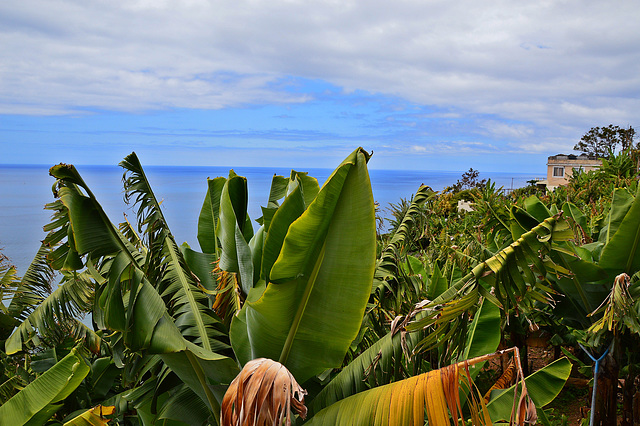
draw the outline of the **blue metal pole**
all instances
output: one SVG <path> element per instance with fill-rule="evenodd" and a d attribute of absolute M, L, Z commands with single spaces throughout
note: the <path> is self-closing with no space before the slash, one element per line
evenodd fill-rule
<path fill-rule="evenodd" d="M 595 362 L 594 371 L 594 382 L 592 395 L 590 417 L 590 421 L 589 425 L 594 426 L 594 421 L 595 411 L 594 409 L 596 400 L 598 377 L 600 363 L 608 353 L 611 347 L 610 345 L 601 356 L 597 359 L 592 356 L 581 344 L 579 344 L 583 351 L 588 355 L 590 359 Z"/>

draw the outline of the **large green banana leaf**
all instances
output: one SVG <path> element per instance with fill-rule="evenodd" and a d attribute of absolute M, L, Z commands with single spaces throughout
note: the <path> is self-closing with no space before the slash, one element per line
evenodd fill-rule
<path fill-rule="evenodd" d="M 207 179 L 207 183 L 208 187 L 204 202 L 199 216 L 197 237 L 201 248 L 203 252 L 218 255 L 218 246 L 217 233 L 220 210 L 220 199 L 222 191 L 226 181 L 225 177 L 218 177 L 214 179 Z"/>
<path fill-rule="evenodd" d="M 117 253 L 122 245 L 116 230 L 113 226 L 107 226 L 108 218 L 85 183 L 82 179 L 73 165 L 61 164 L 50 169 L 50 174 L 56 178 L 59 188 L 56 194 L 68 210 L 69 223 L 73 233 L 73 248 L 81 255 L 89 253 L 96 257 Z M 85 191 L 87 195 L 82 194 L 80 188 Z"/>
<path fill-rule="evenodd" d="M 247 213 L 247 203 L 248 195 L 246 178 L 238 176 L 231 172 L 229 178 L 225 183 L 221 193 L 220 204 L 220 213 L 218 235 L 221 247 L 220 262 L 220 268 L 226 271 L 239 273 L 242 290 L 246 296 L 254 284 L 253 260 L 251 250 L 248 243 L 253 235 L 250 222 Z"/>
<path fill-rule="evenodd" d="M 231 330 L 232 345 L 250 343 L 250 358 L 263 357 L 280 360 L 301 383 L 326 369 L 339 366 L 349 346 L 358 333 L 371 287 L 375 263 L 375 219 L 372 193 L 366 165 L 368 154 L 359 147 L 333 173 L 305 212 L 291 224 L 287 221 L 280 223 L 275 214 L 268 232 L 274 232 L 274 227 L 289 226 L 279 255 L 270 272 L 270 281 L 259 300 L 246 302 L 240 316 L 244 321 L 234 319 Z M 239 359 L 243 364 L 249 359 Z"/>
<path fill-rule="evenodd" d="M 600 231 L 598 241 L 606 245 L 615 234 L 634 201 L 634 195 L 626 188 L 616 188 L 613 193 L 611 203 L 611 207 L 608 213 L 603 226 Z"/>
<path fill-rule="evenodd" d="M 287 233 L 291 224 L 301 216 L 305 209 L 304 199 L 299 185 L 286 197 L 281 206 L 277 209 L 272 217 L 272 221 L 277 225 L 270 228 L 264 243 L 262 262 L 262 269 L 261 278 L 268 282 L 270 278 L 269 274 L 281 251 Z"/>
<path fill-rule="evenodd" d="M 179 360 L 184 358 L 189 362 L 164 362 L 175 367 L 173 371 L 187 383 L 196 387 L 193 391 L 202 397 L 215 417 L 218 404 L 208 386 L 229 383 L 228 375 L 238 370 L 232 359 L 211 352 L 228 347 L 218 340 L 220 324 L 208 306 L 208 300 L 198 286 L 171 234 L 135 154 L 130 154 L 123 163 L 131 175 L 126 179 L 125 188 L 129 197 L 134 197 L 138 206 L 139 225 L 149 243 L 146 257 L 141 257 L 139 252 L 112 224 L 91 192 L 73 166 L 59 165 L 50 171 L 58 180 L 60 199 L 69 212 L 69 222 L 77 252 L 101 263 L 100 271 L 106 278 L 99 288 L 99 304 L 104 322 L 110 329 L 122 332 L 124 345 L 132 351 L 165 355 L 172 354 Z M 199 377 L 198 381 L 190 381 L 189 377 Z M 212 368 L 212 364 L 221 364 L 220 368 Z"/>
<path fill-rule="evenodd" d="M 551 211 L 545 206 L 537 196 L 533 195 L 524 200 L 524 209 L 539 222 L 543 221 L 547 218 L 553 215 Z"/>
<path fill-rule="evenodd" d="M 18 426 L 31 422 L 35 424 L 44 424 L 62 405 L 62 401 L 70 395 L 78 386 L 89 372 L 90 368 L 81 355 L 77 353 L 75 347 L 69 354 L 15 395 L 8 401 L 0 407 L 0 424 Z"/>
<path fill-rule="evenodd" d="M 631 276 L 640 270 L 640 197 L 636 196 L 628 210 L 622 205 L 619 209 L 613 202 L 611 209 L 610 216 L 620 216 L 622 211 L 626 210 L 624 217 L 617 228 L 603 248 L 599 264 L 604 269 L 614 276 L 623 272 Z M 613 222 L 608 226 L 613 230 Z"/>
<path fill-rule="evenodd" d="M 460 360 L 470 359 L 488 353 L 492 353 L 496 351 L 500 343 L 501 337 L 501 319 L 500 310 L 497 306 L 485 299 L 483 299 L 468 330 L 467 339 L 464 351 L 461 355 Z M 485 363 L 483 362 L 474 366 L 474 368 L 471 372 L 473 379 L 479 373 Z"/>

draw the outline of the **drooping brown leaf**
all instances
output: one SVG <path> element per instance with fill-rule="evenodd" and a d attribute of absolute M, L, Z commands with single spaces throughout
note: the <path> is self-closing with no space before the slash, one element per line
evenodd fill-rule
<path fill-rule="evenodd" d="M 219 261 L 216 261 L 213 273 L 216 278 L 218 286 L 212 308 L 219 317 L 223 319 L 224 323 L 228 326 L 234 314 L 239 311 L 243 303 L 240 286 L 236 273 L 222 270 L 219 266 Z"/>
<path fill-rule="evenodd" d="M 615 277 L 610 293 L 596 310 L 587 316 L 594 316 L 600 313 L 603 313 L 602 317 L 596 321 L 588 330 L 589 333 L 595 334 L 604 330 L 615 334 L 619 333 L 623 325 L 637 332 L 640 330 L 640 324 L 634 311 L 629 314 L 634 302 L 629 290 L 631 279 L 625 272 Z"/>
<path fill-rule="evenodd" d="M 265 358 L 258 358 L 247 363 L 237 377 L 233 380 L 224 396 L 221 409 L 221 426 L 230 426 L 253 425 L 259 426 L 276 425 L 282 425 L 284 421 L 287 426 L 291 425 L 291 414 L 292 410 L 304 419 L 308 411 L 304 403 L 304 397 L 307 393 L 296 381 L 289 371 L 281 363 Z"/>
<path fill-rule="evenodd" d="M 513 357 L 509 362 L 503 373 L 500 377 L 490 389 L 485 393 L 484 398 L 485 402 L 488 403 L 490 399 L 492 391 L 497 390 L 506 389 L 512 385 L 514 377 L 516 373 L 516 368 Z"/>

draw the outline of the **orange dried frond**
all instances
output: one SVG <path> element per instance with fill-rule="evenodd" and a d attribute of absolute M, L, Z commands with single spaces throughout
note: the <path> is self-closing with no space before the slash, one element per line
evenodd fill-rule
<path fill-rule="evenodd" d="M 472 379 L 469 370 L 470 366 L 499 357 L 508 352 L 513 352 L 518 373 L 518 379 L 522 378 L 517 347 L 478 357 L 392 383 L 373 388 L 350 396 L 338 401 L 316 413 L 308 424 L 316 426 L 331 426 L 347 424 L 359 424 L 393 426 L 424 426 L 425 415 L 431 425 L 444 426 L 454 424 L 466 424 L 468 419 L 475 425 L 493 425 L 487 406 Z M 514 399 L 512 424 L 524 425 L 525 422 L 534 422 L 536 414 L 535 407 L 528 396 L 525 383 L 521 381 L 520 400 Z M 469 391 L 468 407 L 470 412 L 465 419 L 460 398 L 461 391 Z"/>
<path fill-rule="evenodd" d="M 304 404 L 304 397 L 307 393 L 296 381 L 289 371 L 281 363 L 263 358 L 258 358 L 247 363 L 237 377 L 233 380 L 224 396 L 221 411 L 221 426 L 230 426 L 253 425 L 259 426 L 282 425 L 284 421 L 287 426 L 291 425 L 291 410 L 297 413 L 304 419 L 308 410 Z"/>

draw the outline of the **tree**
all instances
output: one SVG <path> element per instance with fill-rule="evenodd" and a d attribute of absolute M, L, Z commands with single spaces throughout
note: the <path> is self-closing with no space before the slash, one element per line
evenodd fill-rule
<path fill-rule="evenodd" d="M 463 173 L 461 177 L 452 187 L 454 192 L 458 192 L 464 190 L 476 188 L 481 189 L 485 187 L 486 183 L 486 179 L 478 179 L 479 175 L 479 171 L 470 168 L 468 171 Z"/>
<path fill-rule="evenodd" d="M 632 148 L 635 137 L 635 130 L 633 127 L 623 128 L 612 125 L 604 127 L 593 127 L 587 133 L 583 135 L 579 143 L 574 146 L 574 150 L 583 152 L 584 154 L 591 155 L 601 158 L 605 158 L 619 150 L 623 151 Z"/>

